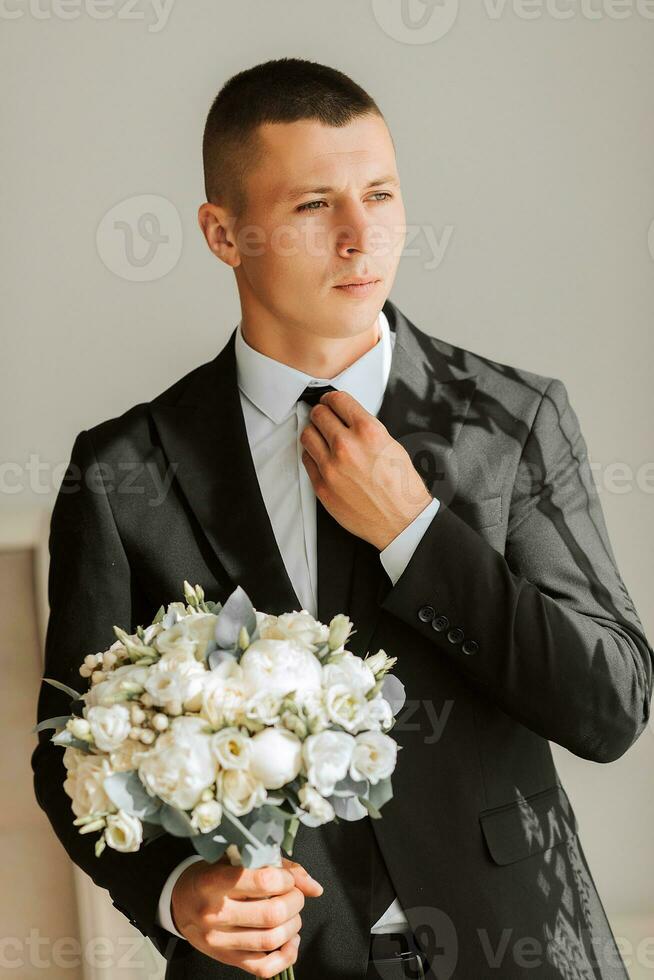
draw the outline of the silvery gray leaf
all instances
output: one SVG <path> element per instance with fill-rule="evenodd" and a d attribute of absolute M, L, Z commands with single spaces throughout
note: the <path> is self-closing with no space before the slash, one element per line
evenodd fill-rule
<path fill-rule="evenodd" d="M 217 618 L 215 633 L 215 638 L 219 647 L 223 649 L 232 650 L 237 647 L 239 634 L 244 625 L 251 637 L 257 625 L 256 615 L 249 597 L 242 587 L 238 586 L 227 599 Z"/>
<path fill-rule="evenodd" d="M 51 738 L 51 742 L 55 744 L 79 749 L 89 754 L 90 750 L 88 743 L 74 737 L 68 729 L 64 729 Z"/>
<path fill-rule="evenodd" d="M 65 716 L 56 716 L 42 721 L 32 728 L 32 733 L 36 733 L 40 731 L 48 729 L 65 728 L 66 725 L 71 716 L 67 715 Z"/>
<path fill-rule="evenodd" d="M 397 676 L 393 674 L 387 674 L 383 680 L 381 691 L 382 697 L 390 703 L 392 712 L 395 717 L 403 706 L 406 700 L 406 694 L 404 686 Z"/>
<path fill-rule="evenodd" d="M 195 837 L 196 831 L 192 824 L 190 819 L 185 812 L 163 803 L 161 810 L 161 823 L 165 830 L 174 836 L 181 837 Z"/>
<path fill-rule="evenodd" d="M 207 833 L 194 835 L 191 840 L 196 851 L 203 859 L 210 863 L 218 861 L 224 854 L 228 846 L 228 842 L 223 835 L 219 834 L 215 830 Z"/>
<path fill-rule="evenodd" d="M 150 818 L 160 810 L 162 806 L 161 801 L 150 796 L 143 785 L 136 771 L 132 771 L 113 773 L 104 778 L 103 783 L 105 791 L 114 804 L 128 813 L 141 819 Z"/>
<path fill-rule="evenodd" d="M 269 819 L 259 819 L 249 828 L 252 834 L 259 840 L 267 844 L 273 843 L 277 845 L 281 845 L 285 832 L 283 820 Z"/>
<path fill-rule="evenodd" d="M 382 806 L 393 798 L 393 793 L 391 779 L 392 778 L 388 777 L 371 786 L 369 791 L 366 795 L 368 800 L 379 810 Z"/>
<path fill-rule="evenodd" d="M 368 780 L 362 780 L 358 781 L 354 780 L 349 774 L 334 785 L 333 795 L 340 797 L 363 796 L 367 794 L 368 788 Z"/>
<path fill-rule="evenodd" d="M 362 805 L 357 797 L 344 797 L 332 796 L 328 798 L 335 811 L 336 816 L 347 821 L 356 821 L 368 815 L 366 807 Z"/>
<path fill-rule="evenodd" d="M 59 690 L 69 695 L 74 700 L 80 699 L 80 693 L 71 687 L 59 681 L 48 678 L 43 678 L 43 680 Z"/>

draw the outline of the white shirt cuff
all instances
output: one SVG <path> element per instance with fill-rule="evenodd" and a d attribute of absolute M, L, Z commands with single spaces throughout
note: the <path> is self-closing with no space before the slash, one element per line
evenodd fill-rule
<path fill-rule="evenodd" d="M 439 508 L 440 502 L 437 498 L 433 499 L 415 519 L 380 552 L 380 560 L 394 586 L 408 564 L 425 532 Z"/>
<path fill-rule="evenodd" d="M 172 895 L 175 883 L 183 871 L 192 864 L 203 859 L 201 856 L 196 854 L 188 857 L 180 862 L 173 870 L 168 877 L 162 890 L 158 906 L 158 913 L 157 918 L 158 924 L 180 938 L 186 938 L 180 934 L 173 923 L 171 905 Z"/>

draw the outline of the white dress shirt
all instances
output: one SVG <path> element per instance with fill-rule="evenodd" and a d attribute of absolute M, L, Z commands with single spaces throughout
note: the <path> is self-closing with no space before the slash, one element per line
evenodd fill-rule
<path fill-rule="evenodd" d="M 317 562 L 316 499 L 311 481 L 301 458 L 303 450 L 300 435 L 308 423 L 312 405 L 297 400 L 307 386 L 329 384 L 352 395 L 369 413 L 376 416 L 380 409 L 390 370 L 395 336 L 382 310 L 378 317 L 379 335 L 377 343 L 337 376 L 330 379 L 317 378 L 267 356 L 247 345 L 238 323 L 235 338 L 235 352 L 240 399 L 251 453 L 268 515 L 289 577 L 303 608 L 317 616 Z M 439 507 L 439 500 L 435 498 L 380 554 L 380 560 L 393 585 L 397 582 Z M 198 855 L 191 855 L 174 868 L 164 885 L 158 907 L 158 923 L 182 939 L 172 920 L 171 901 L 174 885 L 183 870 L 195 861 L 204 860 Z M 370 930 L 375 933 L 390 932 L 409 926 L 397 897 Z"/>

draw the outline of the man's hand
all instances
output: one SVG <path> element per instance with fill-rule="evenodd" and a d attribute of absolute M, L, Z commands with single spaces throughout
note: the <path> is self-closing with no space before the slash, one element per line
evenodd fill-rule
<path fill-rule="evenodd" d="M 231 864 L 224 858 L 213 864 L 203 861 L 195 862 L 182 872 L 173 889 L 171 908 L 174 923 L 178 931 L 196 948 L 206 955 L 228 965 L 237 967 L 258 977 L 272 977 L 296 962 L 300 939 L 299 932 L 302 922 L 299 914 L 307 897 L 317 897 L 322 894 L 322 886 L 308 875 L 301 865 L 283 858 L 283 868 L 269 866 L 252 870 Z"/>
<path fill-rule="evenodd" d="M 317 496 L 333 518 L 347 530 L 370 543 L 381 551 L 417 517 L 433 499 L 403 446 L 391 437 L 383 423 L 366 411 L 356 399 L 344 391 L 326 392 L 310 412 L 310 422 L 301 433 L 300 440 L 305 449 L 302 459 Z"/>

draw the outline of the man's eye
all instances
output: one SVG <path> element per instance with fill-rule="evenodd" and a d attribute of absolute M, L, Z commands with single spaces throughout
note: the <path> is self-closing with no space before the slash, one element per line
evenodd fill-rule
<path fill-rule="evenodd" d="M 297 212 L 307 212 L 316 211 L 320 209 L 319 207 L 315 207 L 315 205 L 321 205 L 327 203 L 323 201 L 312 201 L 298 207 Z M 392 198 L 392 194 L 388 192 L 377 192 L 371 196 L 384 199 L 388 198 Z"/>

